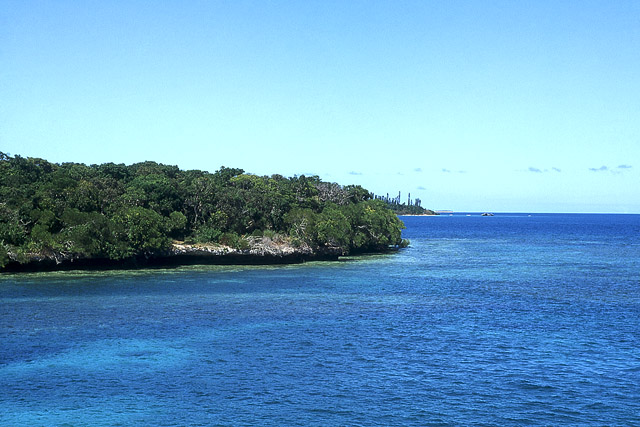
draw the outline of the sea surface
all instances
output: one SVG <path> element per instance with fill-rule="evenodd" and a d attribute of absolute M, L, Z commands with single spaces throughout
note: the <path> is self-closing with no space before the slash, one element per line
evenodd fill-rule
<path fill-rule="evenodd" d="M 640 425 L 640 215 L 498 214 L 493 217 L 460 214 L 435 217 L 403 217 L 411 246 L 394 254 L 356 257 L 339 261 L 275 267 L 193 267 L 165 270 L 0 275 L 0 426 L 254 426 L 258 425 L 339 426 L 455 426 Z"/>

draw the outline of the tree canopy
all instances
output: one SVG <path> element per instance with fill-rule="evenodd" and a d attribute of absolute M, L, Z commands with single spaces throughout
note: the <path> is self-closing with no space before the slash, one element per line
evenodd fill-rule
<path fill-rule="evenodd" d="M 129 165 L 109 163 L 94 165 L 71 163 L 55 164 L 42 159 L 8 155 L 0 152 L 0 268 L 11 260 L 21 262 L 33 254 L 59 255 L 116 260 L 139 256 L 150 256 L 169 249 L 174 241 L 222 243 L 242 247 L 247 236 L 278 233 L 295 245 L 306 245 L 314 249 L 333 248 L 343 253 L 378 251 L 402 244 L 401 231 L 404 225 L 383 201 L 374 199 L 370 192 L 359 186 L 345 186 L 322 181 L 316 176 L 256 176 L 239 169 L 222 167 L 214 173 L 197 170 L 181 170 L 176 166 L 165 165 L 150 161 Z"/>

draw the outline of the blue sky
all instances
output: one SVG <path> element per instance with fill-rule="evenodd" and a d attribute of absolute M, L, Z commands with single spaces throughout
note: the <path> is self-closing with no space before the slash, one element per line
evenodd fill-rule
<path fill-rule="evenodd" d="M 59 162 L 124 163 L 153 160 L 187 169 L 217 170 L 220 166 L 239 167 L 256 174 L 317 174 L 324 180 L 360 184 L 378 194 L 410 193 L 429 208 L 462 211 L 577 212 L 640 212 L 640 2 L 636 1 L 229 1 L 0 1 L 0 151 Z"/>

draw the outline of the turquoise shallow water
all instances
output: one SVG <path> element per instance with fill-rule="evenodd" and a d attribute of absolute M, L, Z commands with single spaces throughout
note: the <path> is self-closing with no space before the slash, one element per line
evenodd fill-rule
<path fill-rule="evenodd" d="M 397 254 L 356 258 L 342 262 L 272 267 L 211 267 L 129 272 L 26 274 L 0 276 L 0 424 L 5 425 L 435 425 L 640 425 L 640 215 L 499 215 L 488 217 L 458 215 L 433 218 L 404 217 L 411 246 Z"/>

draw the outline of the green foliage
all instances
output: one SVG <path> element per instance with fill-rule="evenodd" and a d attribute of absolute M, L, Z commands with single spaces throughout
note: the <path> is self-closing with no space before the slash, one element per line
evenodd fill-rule
<path fill-rule="evenodd" d="M 121 225 L 124 235 L 124 239 L 128 244 L 131 255 L 148 254 L 168 249 L 171 243 L 168 234 L 166 223 L 160 214 L 152 210 L 137 206 L 125 208 L 116 213 L 115 220 L 116 224 Z"/>
<path fill-rule="evenodd" d="M 234 232 L 225 232 L 220 236 L 219 241 L 220 244 L 231 247 L 237 249 L 244 250 L 249 249 L 249 242 L 244 238 L 240 236 Z"/>
<path fill-rule="evenodd" d="M 57 244 L 54 249 L 86 257 L 101 257 L 115 259 L 122 259 L 135 254 L 135 250 L 131 249 L 125 239 L 124 228 L 115 223 L 114 219 L 109 218 L 97 212 L 84 213 L 72 208 L 67 208 L 60 217 L 64 227 L 55 237 Z"/>
<path fill-rule="evenodd" d="M 220 238 L 222 235 L 222 231 L 216 228 L 207 225 L 203 225 L 196 230 L 193 236 L 193 240 L 197 243 L 215 243 L 219 242 Z"/>
<path fill-rule="evenodd" d="M 416 205 L 398 204 L 389 203 L 388 206 L 395 214 L 400 215 L 437 215 L 434 211 Z"/>
<path fill-rule="evenodd" d="M 249 250 L 251 246 L 249 241 L 246 238 L 242 237 L 238 240 L 237 246 L 236 244 L 235 248 L 237 249 L 242 250 Z"/>
<path fill-rule="evenodd" d="M 24 244 L 27 239 L 27 228 L 25 223 L 22 219 L 18 210 L 7 206 L 6 203 L 0 203 L 0 241 L 5 242 L 6 244 L 18 246 Z"/>
<path fill-rule="evenodd" d="M 178 167 L 149 162 L 137 163 L 131 166 L 111 163 L 90 166 L 74 163 L 53 164 L 42 159 L 11 156 L 0 152 L 0 263 L 5 264 L 11 259 L 27 260 L 30 254 L 64 254 L 68 256 L 119 259 L 137 256 L 151 256 L 170 248 L 172 239 L 194 242 L 225 244 L 238 249 L 249 249 L 249 243 L 243 236 L 262 237 L 290 242 L 297 246 L 338 248 L 344 253 L 386 249 L 390 246 L 400 246 L 402 223 L 383 201 L 372 200 L 373 195 L 361 186 L 341 186 L 335 183 L 323 182 L 316 176 L 297 176 L 286 178 L 280 175 L 258 176 L 244 173 L 242 169 L 221 167 L 215 174 L 196 170 L 182 171 Z"/>
<path fill-rule="evenodd" d="M 150 173 L 149 174 L 137 176 L 127 186 L 126 194 L 130 201 L 135 201 L 135 205 L 151 209 L 163 215 L 168 215 L 172 212 L 180 208 L 181 202 L 178 191 L 177 183 L 166 176 Z"/>
<path fill-rule="evenodd" d="M 358 185 L 349 185 L 344 187 L 349 199 L 353 203 L 357 203 L 363 201 L 369 200 L 372 198 L 372 194 L 369 191 Z"/>
<path fill-rule="evenodd" d="M 43 250 L 52 249 L 54 246 L 54 240 L 53 236 L 49 231 L 47 227 L 41 224 L 37 224 L 31 229 L 30 238 L 30 250 L 35 252 Z"/>
<path fill-rule="evenodd" d="M 9 261 L 8 251 L 4 245 L 0 244 L 0 268 L 3 268 Z"/>
<path fill-rule="evenodd" d="M 167 223 L 167 229 L 169 230 L 172 237 L 179 238 L 183 237 L 186 232 L 187 218 L 184 214 L 180 212 L 174 211 L 169 216 Z"/>
<path fill-rule="evenodd" d="M 351 229 L 353 230 L 351 248 L 355 251 L 372 251 L 381 250 L 391 246 L 398 246 L 401 242 L 401 231 L 404 227 L 404 225 L 393 212 L 388 209 L 384 203 L 378 200 L 368 200 L 350 207 Z"/>
<path fill-rule="evenodd" d="M 316 241 L 317 231 L 317 214 L 312 209 L 306 208 L 295 208 L 288 212 L 284 217 L 289 235 L 302 241 L 308 243 L 312 243 Z"/>
<path fill-rule="evenodd" d="M 317 218 L 316 226 L 317 234 L 316 239 L 317 243 L 335 247 L 348 247 L 351 233 L 351 226 L 346 216 L 343 212 L 337 205 L 329 204 L 325 208 Z"/>
<path fill-rule="evenodd" d="M 272 230 L 265 230 L 261 232 L 263 237 L 273 239 L 277 237 L 277 235 L 279 234 Z"/>

